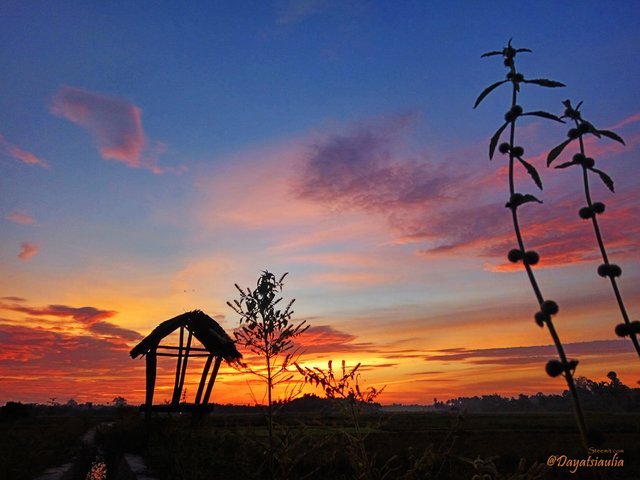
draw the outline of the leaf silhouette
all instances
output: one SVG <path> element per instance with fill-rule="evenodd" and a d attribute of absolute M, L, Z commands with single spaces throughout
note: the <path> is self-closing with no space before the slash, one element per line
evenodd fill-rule
<path fill-rule="evenodd" d="M 536 202 L 542 204 L 543 202 L 533 195 L 529 194 L 521 194 L 517 193 L 512 195 L 509 201 L 505 205 L 506 208 L 515 209 L 521 205 L 525 203 Z"/>
<path fill-rule="evenodd" d="M 509 123 L 510 122 L 505 122 L 494 134 L 490 141 L 490 146 L 489 155 L 491 160 L 493 156 L 494 155 L 495 149 L 502 133 L 505 129 Z"/>
<path fill-rule="evenodd" d="M 599 175 L 601 179 L 609 189 L 610 191 L 615 192 L 614 187 L 614 183 L 612 179 L 604 172 L 598 169 L 594 168 L 590 169 Z"/>
<path fill-rule="evenodd" d="M 503 80 L 495 83 L 486 88 L 477 98 L 473 108 L 475 109 L 488 94 L 496 88 L 501 85 L 509 81 L 510 80 Z"/>
<path fill-rule="evenodd" d="M 551 150 L 548 155 L 547 160 L 547 166 L 550 166 L 553 161 L 558 157 L 565 148 L 571 141 L 571 139 L 568 139 L 563 142 Z"/>
<path fill-rule="evenodd" d="M 534 166 L 524 160 L 520 157 L 517 157 L 518 159 L 526 169 L 529 174 L 532 178 L 540 190 L 542 190 L 543 189 L 541 179 L 537 171 Z"/>
<path fill-rule="evenodd" d="M 522 52 L 526 52 L 531 53 L 532 51 L 531 49 L 525 48 L 518 48 L 520 49 L 516 49 L 517 54 L 518 53 Z"/>
<path fill-rule="evenodd" d="M 519 203 L 521 204 L 533 202 L 536 202 L 542 204 L 543 202 L 533 195 L 529 194 L 525 194 L 524 196 L 523 194 L 522 201 Z"/>
<path fill-rule="evenodd" d="M 604 136 L 616 141 L 622 144 L 622 145 L 626 145 L 624 141 L 619 135 L 612 131 L 606 130 L 596 130 L 596 132 L 602 136 Z"/>
<path fill-rule="evenodd" d="M 565 87 L 565 84 L 555 81 L 547 79 L 532 79 L 530 80 L 524 80 L 524 83 L 536 84 L 537 85 L 550 88 L 563 87 Z"/>
<path fill-rule="evenodd" d="M 487 52 L 481 55 L 481 58 L 498 55 L 502 55 L 504 53 L 501 51 L 489 51 L 491 52 Z"/>
<path fill-rule="evenodd" d="M 563 169 L 573 165 L 577 165 L 578 163 L 573 161 L 569 161 L 556 166 L 555 168 L 558 169 Z"/>
<path fill-rule="evenodd" d="M 523 114 L 524 115 L 535 116 L 552 120 L 557 121 L 561 123 L 565 123 L 561 118 L 553 114 L 543 111 L 536 111 L 532 112 L 528 112 Z"/>

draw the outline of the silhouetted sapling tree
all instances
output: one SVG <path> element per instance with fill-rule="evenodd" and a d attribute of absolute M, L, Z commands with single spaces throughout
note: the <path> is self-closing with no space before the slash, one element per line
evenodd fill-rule
<path fill-rule="evenodd" d="M 305 321 L 295 324 L 292 320 L 293 313 L 292 306 L 296 299 L 292 299 L 284 308 L 277 308 L 283 299 L 278 295 L 282 290 L 287 272 L 278 279 L 270 272 L 264 270 L 258 279 L 256 288 L 244 290 L 235 284 L 240 295 L 239 299 L 227 303 L 240 317 L 239 328 L 233 332 L 236 342 L 265 360 L 264 368 L 242 363 L 242 369 L 258 377 L 266 383 L 267 407 L 267 422 L 269 438 L 269 474 L 273 476 L 274 452 L 273 403 L 272 395 L 275 386 L 289 382 L 293 375 L 287 370 L 295 358 L 294 339 L 308 329 Z"/>

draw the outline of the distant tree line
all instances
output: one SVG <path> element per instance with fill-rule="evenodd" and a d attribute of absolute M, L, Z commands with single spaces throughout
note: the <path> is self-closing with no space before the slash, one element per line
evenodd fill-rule
<path fill-rule="evenodd" d="M 555 394 L 546 395 L 540 392 L 533 395 L 527 395 L 521 394 L 516 397 L 504 397 L 496 394 L 479 396 L 454 398 L 445 402 L 434 400 L 434 407 L 438 410 L 446 410 L 480 412 L 525 412 L 529 411 L 544 412 L 562 412 L 571 410 L 571 395 L 567 389 L 561 395 Z M 576 377 L 575 382 L 579 397 L 585 409 L 593 411 L 601 411 L 636 412 L 640 410 L 640 388 L 631 388 L 621 382 L 616 373 L 612 371 L 607 374 L 609 381 L 596 382 L 585 377 Z"/>

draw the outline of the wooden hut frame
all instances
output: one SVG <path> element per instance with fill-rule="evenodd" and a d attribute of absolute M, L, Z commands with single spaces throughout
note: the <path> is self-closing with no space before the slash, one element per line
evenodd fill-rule
<path fill-rule="evenodd" d="M 216 321 L 198 309 L 179 315 L 162 323 L 130 351 L 131 358 L 135 358 L 141 355 L 146 357 L 146 390 L 145 403 L 141 408 L 146 411 L 147 417 L 152 410 L 163 411 L 206 410 L 222 360 L 229 362 L 238 361 L 242 356 L 237 350 L 233 341 Z M 170 405 L 153 405 L 153 401 L 157 370 L 157 360 L 158 356 L 176 358 L 175 381 Z M 194 404 L 180 404 L 189 358 L 206 357 Z M 179 329 L 179 344 L 176 346 L 159 344 L 166 338 Z M 204 348 L 192 346 L 194 337 L 202 344 Z M 213 370 L 209 373 L 213 363 Z"/>

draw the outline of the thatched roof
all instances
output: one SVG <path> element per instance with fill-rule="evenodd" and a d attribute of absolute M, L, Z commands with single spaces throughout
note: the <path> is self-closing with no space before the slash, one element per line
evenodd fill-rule
<path fill-rule="evenodd" d="M 131 350 L 130 354 L 132 358 L 147 354 L 151 350 L 156 348 L 163 339 L 182 326 L 188 329 L 202 344 L 208 351 L 229 361 L 234 361 L 243 357 L 237 350 L 233 341 L 216 321 L 198 309 L 180 315 L 166 321 L 157 326 L 153 331 Z"/>

